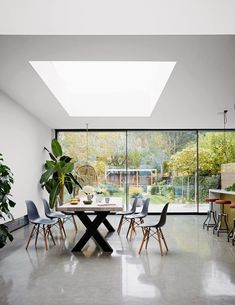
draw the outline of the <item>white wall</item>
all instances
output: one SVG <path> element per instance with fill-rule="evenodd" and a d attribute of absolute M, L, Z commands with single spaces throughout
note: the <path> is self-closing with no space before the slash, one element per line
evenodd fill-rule
<path fill-rule="evenodd" d="M 4 163 L 10 167 L 14 175 L 15 182 L 12 191 L 13 199 L 16 203 L 16 207 L 12 209 L 13 216 L 16 218 L 20 217 L 26 214 L 26 210 L 25 199 L 32 199 L 38 206 L 41 213 L 43 211 L 41 201 L 42 193 L 39 185 L 39 181 L 42 170 L 42 165 L 44 160 L 47 156 L 43 148 L 45 146 L 49 147 L 52 133 L 51 129 L 43 124 L 37 119 L 20 106 L 14 102 L 0 91 L 0 151 L 3 155 L 4 159 Z"/>

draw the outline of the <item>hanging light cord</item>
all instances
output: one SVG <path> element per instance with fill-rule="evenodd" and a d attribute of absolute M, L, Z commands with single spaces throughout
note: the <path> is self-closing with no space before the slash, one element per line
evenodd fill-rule
<path fill-rule="evenodd" d="M 88 164 L 88 122 L 86 125 L 86 149 L 87 147 L 86 154 L 86 164 Z"/>
<path fill-rule="evenodd" d="M 227 118 L 227 114 L 228 110 L 224 110 L 223 115 L 224 113 L 224 155 L 226 162 L 228 161 L 227 154 L 227 150 L 226 135 L 226 130 Z"/>

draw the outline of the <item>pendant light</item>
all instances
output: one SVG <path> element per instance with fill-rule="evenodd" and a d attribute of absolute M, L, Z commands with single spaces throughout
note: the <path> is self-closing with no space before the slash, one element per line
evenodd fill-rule
<path fill-rule="evenodd" d="M 224 144 L 223 142 L 224 148 L 224 158 L 227 164 L 228 161 L 227 154 L 227 149 L 226 134 L 226 130 L 227 118 L 227 114 L 228 110 L 224 110 L 223 112 L 224 124 L 224 142 L 223 140 Z"/>

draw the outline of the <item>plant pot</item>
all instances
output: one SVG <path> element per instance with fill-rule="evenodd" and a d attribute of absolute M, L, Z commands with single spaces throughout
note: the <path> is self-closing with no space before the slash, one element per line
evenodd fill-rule
<path fill-rule="evenodd" d="M 83 203 L 86 204 L 92 204 L 92 200 L 84 200 Z"/>

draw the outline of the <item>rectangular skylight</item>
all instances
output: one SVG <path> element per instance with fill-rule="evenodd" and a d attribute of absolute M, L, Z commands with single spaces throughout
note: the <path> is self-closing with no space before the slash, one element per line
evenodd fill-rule
<path fill-rule="evenodd" d="M 130 61 L 33 61 L 29 61 L 32 66 L 69 115 L 73 117 L 144 117 L 150 116 L 174 68 L 176 62 Z"/>

